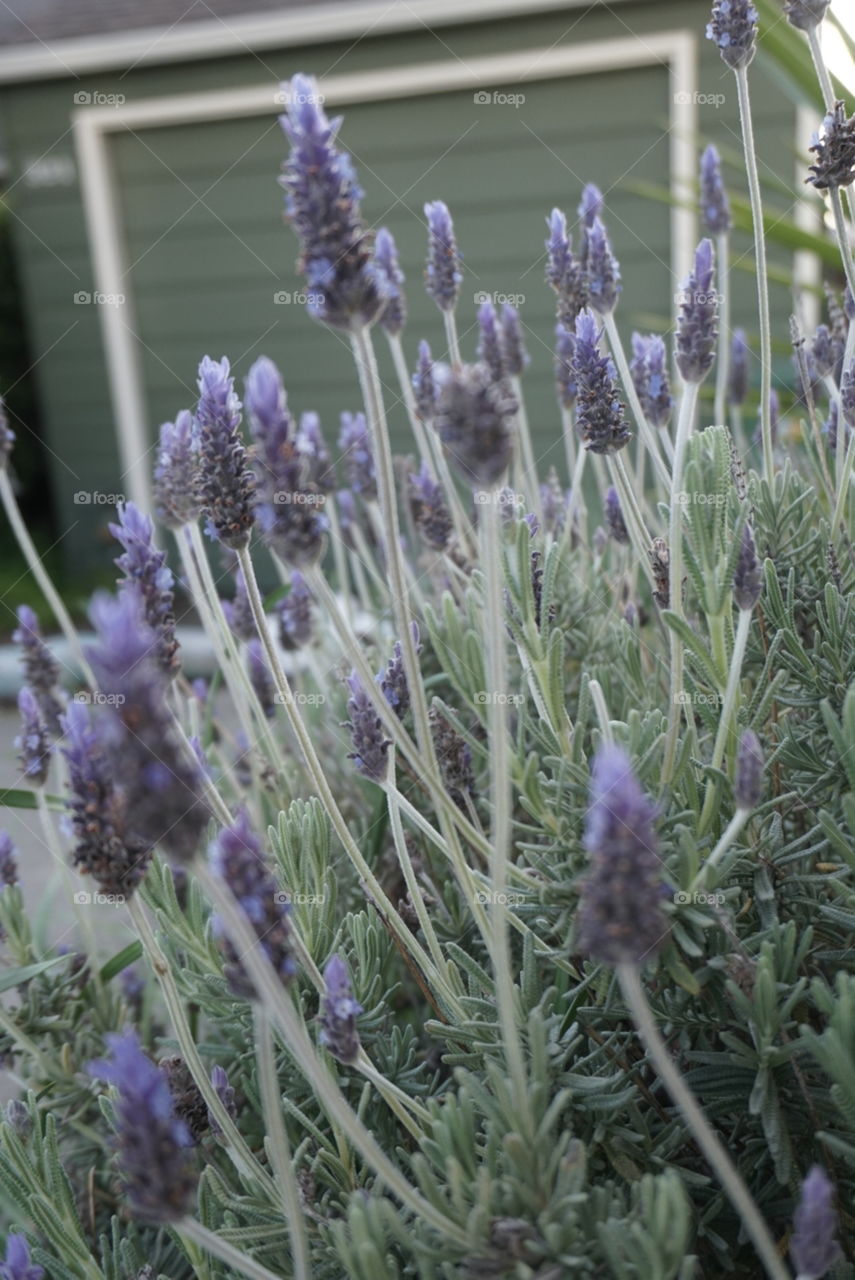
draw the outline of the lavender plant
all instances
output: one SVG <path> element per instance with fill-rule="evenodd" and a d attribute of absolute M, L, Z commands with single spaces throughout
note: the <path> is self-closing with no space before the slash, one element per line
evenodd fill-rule
<path fill-rule="evenodd" d="M 761 429 L 751 445 L 742 430 L 754 369 L 745 332 L 730 329 L 729 200 L 713 148 L 700 157 L 702 239 L 668 337 L 620 332 L 621 273 L 609 238 L 607 201 L 592 183 L 582 190 L 577 229 L 556 209 L 548 218 L 546 281 L 555 296 L 555 394 L 570 486 L 535 457 L 525 409 L 526 346 L 540 340 L 511 306 L 469 314 L 460 293 L 465 260 L 444 202 L 428 203 L 425 288 L 442 315 L 442 331 L 409 340 L 406 282 L 391 233 L 365 226 L 356 172 L 313 79 L 300 75 L 286 89 L 284 190 L 313 318 L 351 341 L 357 373 L 335 456 L 311 407 L 290 411 L 284 373 L 265 355 L 248 370 L 242 407 L 228 360 L 201 359 L 198 403 L 162 426 L 154 471 L 154 520 L 128 503 L 112 527 L 122 579 L 90 608 L 97 641 L 85 653 L 41 564 L 37 574 L 78 663 L 63 671 L 32 610 L 18 611 L 24 677 L 17 750 L 22 784 L 3 798 L 33 808 L 79 913 L 67 942 L 53 944 L 20 881 L 11 837 L 0 832 L 0 1051 L 17 1093 L 0 1117 L 0 1200 L 7 1236 L 0 1276 L 66 1280 L 463 1278 L 667 1280 L 852 1277 L 855 1175 L 855 644 L 854 309 L 830 298 L 827 324 L 797 346 L 798 388 L 780 387 L 783 421 L 775 431 L 764 257 L 758 250 Z M 752 5 L 716 0 L 708 32 L 737 78 L 758 244 L 764 239 L 747 88 L 759 21 Z M 803 169 L 832 205 L 845 275 L 853 275 L 841 191 L 854 176 L 851 122 L 833 104 Z M 209 688 L 188 680 L 175 630 L 192 605 L 206 628 L 219 675 Z M 381 332 L 393 355 L 409 457 L 394 460 L 373 343 Z M 9 476 L 15 439 L 0 419 L 0 496 L 30 556 Z M 827 4 L 785 4 L 786 16 L 814 49 Z M 118 951 L 99 915 L 119 902 L 128 908 Z M 698 393 L 714 373 L 714 423 Z M 265 600 L 258 569 L 282 584 Z M 174 543 L 183 578 L 166 564 Z"/>

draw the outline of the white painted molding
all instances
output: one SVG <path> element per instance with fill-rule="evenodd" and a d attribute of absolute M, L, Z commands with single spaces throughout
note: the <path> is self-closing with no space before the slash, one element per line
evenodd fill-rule
<path fill-rule="evenodd" d="M 269 85 L 241 89 L 170 96 L 127 102 L 118 107 L 84 106 L 72 115 L 95 287 L 104 295 L 124 294 L 125 305 L 99 307 L 124 486 L 129 497 L 147 510 L 149 506 L 151 452 L 138 340 L 134 330 L 132 286 L 125 261 L 120 211 L 110 166 L 109 136 L 118 131 L 264 115 L 282 108 Z M 330 76 L 319 84 L 327 106 L 391 100 L 498 85 L 511 87 L 531 82 L 660 64 L 669 69 L 671 191 L 684 197 L 693 190 L 696 162 L 695 143 L 697 39 L 691 31 L 673 30 L 604 41 L 592 41 L 471 58 L 465 63 L 457 59 Z M 674 205 L 671 210 L 671 269 L 677 282 L 685 276 L 691 263 L 696 237 L 696 217 L 693 209 Z"/>

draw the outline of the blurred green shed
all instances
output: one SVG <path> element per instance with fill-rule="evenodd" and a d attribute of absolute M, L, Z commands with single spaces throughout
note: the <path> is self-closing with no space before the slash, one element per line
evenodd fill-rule
<path fill-rule="evenodd" d="M 563 464 L 551 379 L 553 302 L 543 278 L 545 217 L 556 204 L 574 221 L 581 188 L 589 180 L 601 186 L 625 288 L 617 316 L 626 343 L 633 327 L 670 324 L 675 295 L 699 234 L 691 208 L 658 204 L 632 191 L 636 181 L 670 185 L 676 197 L 693 193 L 700 139 L 711 139 L 738 158 L 740 143 L 734 82 L 703 33 L 709 9 L 704 0 L 609 0 L 609 4 L 556 0 L 306 0 L 119 3 L 115 0 L 19 0 L 0 14 L 0 134 L 7 161 L 6 183 L 45 434 L 46 484 L 69 559 L 81 565 L 99 557 L 98 538 L 118 493 L 145 504 L 158 424 L 194 402 L 196 365 L 203 354 L 228 355 L 240 380 L 257 355 L 269 354 L 282 368 L 293 411 L 316 409 L 333 444 L 340 411 L 357 407 L 358 390 L 346 341 L 307 318 L 295 269 L 296 241 L 283 220 L 278 173 L 286 148 L 277 118 L 282 109 L 280 82 L 299 70 L 318 75 L 329 111 L 347 114 L 342 138 L 358 166 L 368 224 L 389 226 L 398 241 L 411 306 L 404 347 L 411 362 L 421 336 L 443 355 L 440 318 L 421 286 L 425 245 L 423 203 L 441 197 L 452 209 L 466 268 L 460 317 L 464 355 L 474 353 L 476 300 L 509 297 L 520 307 L 532 363 L 525 384 L 540 465 Z M 757 141 L 764 175 L 794 186 L 797 113 L 758 59 L 752 74 Z M 406 450 L 408 439 L 392 369 L 382 364 L 396 445 Z M 748 271 L 736 280 L 734 312 L 752 328 L 753 280 Z M 750 243 L 742 238 L 735 252 L 750 267 Z M 744 171 L 729 175 L 744 196 Z"/>

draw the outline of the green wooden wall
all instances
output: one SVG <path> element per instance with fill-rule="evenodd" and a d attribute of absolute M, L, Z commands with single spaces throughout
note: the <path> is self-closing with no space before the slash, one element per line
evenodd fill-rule
<path fill-rule="evenodd" d="M 474 356 L 476 293 L 519 294 L 532 362 L 526 381 L 529 414 L 543 463 L 563 463 L 551 379 L 552 295 L 543 282 L 545 217 L 556 203 L 573 216 L 583 182 L 592 180 L 608 191 L 608 221 L 625 280 L 618 318 L 627 343 L 631 329 L 658 319 L 666 329 L 673 309 L 668 212 L 631 191 L 632 181 L 668 182 L 669 81 L 664 65 L 506 87 L 525 94 L 525 103 L 480 105 L 470 91 L 347 108 L 343 139 L 359 166 L 367 221 L 389 226 L 399 243 L 412 313 L 404 343 L 411 360 L 422 336 L 442 354 L 441 317 L 422 289 L 425 199 L 444 198 L 452 209 L 466 267 L 459 321 L 465 355 Z M 74 502 L 79 491 L 121 492 L 97 307 L 75 304 L 74 295 L 93 287 L 79 187 L 67 169 L 73 148 L 68 126 L 76 92 L 122 93 L 130 101 L 152 96 L 273 82 L 302 69 L 319 75 L 507 51 L 681 27 L 704 33 L 706 3 L 630 4 L 411 34 L 188 64 L 1 89 L 2 129 L 12 166 L 14 225 L 50 454 L 50 484 L 67 555 L 77 564 L 107 557 L 109 506 Z M 158 423 L 194 401 L 196 365 L 202 354 L 229 355 L 240 378 L 262 352 L 281 364 L 293 410 L 316 409 L 333 444 L 340 411 L 358 406 L 358 389 L 345 339 L 311 322 L 301 306 L 276 303 L 276 294 L 299 292 L 294 234 L 282 222 L 282 198 L 276 181 L 286 142 L 273 117 L 165 127 L 111 136 L 153 439 Z M 757 139 L 764 172 L 793 183 L 793 111 L 759 63 L 752 73 Z M 699 107 L 702 136 L 736 150 L 739 136 L 734 83 L 711 46 L 701 39 L 700 92 L 725 98 Z M 732 296 L 736 321 L 753 328 L 753 277 L 737 274 Z M 382 361 L 396 446 L 405 450 L 408 439 L 390 365 Z M 59 183 L 32 184 L 23 171 L 43 154 Z M 772 304 L 782 336 L 790 303 L 782 288 Z M 736 256 L 750 260 L 750 245 L 737 241 Z M 736 169 L 730 179 L 742 192 L 745 174 Z"/>

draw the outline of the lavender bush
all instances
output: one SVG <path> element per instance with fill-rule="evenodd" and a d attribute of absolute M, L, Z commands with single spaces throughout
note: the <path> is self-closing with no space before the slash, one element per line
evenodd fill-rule
<path fill-rule="evenodd" d="M 514 308 L 482 306 L 465 350 L 456 326 L 466 262 L 445 203 L 428 203 L 425 283 L 443 318 L 430 340 L 408 342 L 405 280 L 391 234 L 365 227 L 355 169 L 310 77 L 289 85 L 283 184 L 314 320 L 353 346 L 355 397 L 325 434 L 310 406 L 289 407 L 285 375 L 265 356 L 239 385 L 226 358 L 200 360 L 198 401 L 160 429 L 153 518 L 129 504 L 117 514 L 117 591 L 91 603 L 96 643 L 83 647 L 18 518 L 8 474 L 14 437 L 0 421 L 0 495 L 77 662 L 65 681 L 31 610 L 19 611 L 21 789 L 5 797 L 34 810 L 80 914 L 74 948 L 51 948 L 22 894 L 12 840 L 0 831 L 1 1054 L 19 1090 L 0 1120 L 0 1197 L 8 1230 L 0 1277 L 67 1280 L 526 1278 L 614 1277 L 618 1280 L 855 1276 L 855 970 L 850 942 L 855 921 L 855 282 L 845 202 L 855 177 L 855 122 L 832 100 L 803 169 L 831 205 L 848 293 L 813 337 L 794 329 L 798 392 L 781 418 L 775 408 L 760 198 L 747 87 L 759 21 L 752 4 L 716 0 L 708 32 L 737 78 L 756 237 L 760 345 L 728 324 L 730 208 L 715 150 L 698 157 L 704 231 L 668 335 L 620 334 L 621 273 L 608 233 L 608 200 L 586 186 L 575 226 L 560 209 L 548 215 L 546 283 L 556 294 L 555 379 L 570 486 L 539 468 L 525 413 L 526 330 Z M 374 342 L 389 342 L 413 438 L 409 457 L 393 459 Z M 216 686 L 186 680 L 176 624 L 192 606 L 206 627 L 218 668 Z M 809 41 L 828 98 L 816 34 L 827 4 L 786 3 L 786 17 Z M 125 905 L 134 940 L 106 955 L 96 912 Z M 265 600 L 256 573 L 264 556 L 282 585 Z M 748 421 L 752 390 L 759 391 L 759 424 Z"/>

